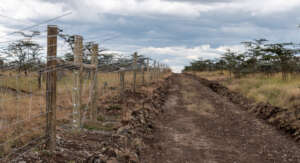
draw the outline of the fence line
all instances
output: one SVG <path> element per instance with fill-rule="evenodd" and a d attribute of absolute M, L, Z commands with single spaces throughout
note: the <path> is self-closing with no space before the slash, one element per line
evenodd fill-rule
<path fill-rule="evenodd" d="M 139 90 L 139 88 L 153 82 L 157 82 L 169 69 L 166 65 L 163 66 L 158 62 L 134 53 L 131 58 L 119 56 L 111 58 L 112 59 L 106 62 L 104 54 L 100 54 L 99 45 L 95 43 L 91 43 L 89 47 L 84 46 L 82 36 L 74 35 L 74 42 L 69 43 L 74 46 L 72 52 L 73 62 L 58 56 L 62 51 L 58 51 L 59 30 L 57 26 L 48 26 L 46 38 L 47 40 L 47 56 L 40 57 L 47 63 L 30 60 L 24 63 L 30 66 L 23 75 L 20 69 L 20 64 L 16 63 L 2 64 L 0 67 L 0 155 L 0 161 L 3 161 L 14 155 L 19 151 L 33 144 L 35 140 L 43 140 L 35 145 L 46 142 L 46 148 L 51 152 L 55 151 L 56 145 L 56 128 L 59 127 L 69 126 L 73 131 L 80 132 L 85 121 L 92 121 L 97 122 L 99 117 L 97 103 L 98 97 L 111 94 L 118 95 L 121 99 L 125 99 L 124 92 L 130 89 L 135 93 Z M 89 54 L 85 55 L 85 49 L 89 49 Z M 84 61 L 84 57 L 88 57 L 88 62 Z"/>

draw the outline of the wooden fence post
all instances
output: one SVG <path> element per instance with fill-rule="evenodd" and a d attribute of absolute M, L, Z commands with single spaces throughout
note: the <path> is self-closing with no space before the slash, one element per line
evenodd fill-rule
<path fill-rule="evenodd" d="M 145 83 L 145 76 L 144 65 L 141 66 L 142 72 L 142 84 L 144 87 Z"/>
<path fill-rule="evenodd" d="M 155 76 L 156 66 L 156 61 L 154 61 L 152 69 L 151 78 L 152 81 L 155 80 Z"/>
<path fill-rule="evenodd" d="M 133 56 L 133 62 L 134 60 L 133 65 L 133 70 L 134 68 L 133 75 L 133 91 L 135 94 L 136 90 L 136 82 L 137 68 L 137 59 L 138 55 L 136 51 Z"/>
<path fill-rule="evenodd" d="M 147 75 L 151 75 L 149 73 L 149 58 L 147 58 Z M 150 78 L 146 79 L 149 80 L 149 79 Z M 147 82 L 147 81 L 146 80 L 146 82 Z"/>
<path fill-rule="evenodd" d="M 38 72 L 38 88 L 41 89 L 42 85 L 42 72 L 40 69 Z"/>
<path fill-rule="evenodd" d="M 91 115 L 92 121 L 97 121 L 97 108 L 96 103 L 98 94 L 97 93 L 97 81 L 98 63 L 98 44 L 93 44 L 92 50 L 92 54 L 91 63 L 92 64 L 96 66 L 96 69 L 91 70 L 91 90 L 90 88 L 91 96 L 91 102 L 90 106 L 91 110 Z"/>
<path fill-rule="evenodd" d="M 83 69 L 82 62 L 83 44 L 82 46 L 83 39 L 81 36 L 75 35 L 74 52 L 74 64 L 76 65 L 80 65 L 80 70 L 74 70 L 74 79 L 73 98 L 73 126 L 76 131 L 77 131 L 80 129 L 81 125 L 81 117 L 82 115 L 81 102 L 82 81 L 82 75 Z"/>
<path fill-rule="evenodd" d="M 56 74 L 56 66 L 57 60 L 56 62 L 57 48 L 57 38 L 58 30 L 57 26 L 49 25 L 47 31 L 48 31 L 47 38 L 47 69 L 50 69 L 47 73 L 46 88 L 46 109 L 47 117 L 46 132 L 46 136 L 48 140 L 46 144 L 47 145 L 47 149 L 51 151 L 51 153 L 55 150 L 56 146 L 56 83 L 57 79 Z"/>
<path fill-rule="evenodd" d="M 159 62 L 158 69 L 158 79 L 160 79 L 161 75 L 161 64 Z"/>
<path fill-rule="evenodd" d="M 157 81 L 159 80 L 159 76 L 160 74 L 159 69 L 160 63 L 158 61 L 157 66 L 157 79 L 156 77 Z"/>
<path fill-rule="evenodd" d="M 125 89 L 125 70 L 121 70 L 120 73 L 120 86 L 121 90 L 120 94 L 121 98 L 123 97 Z"/>
<path fill-rule="evenodd" d="M 155 72 L 155 80 L 157 83 L 158 79 L 158 68 L 159 62 L 156 63 Z"/>

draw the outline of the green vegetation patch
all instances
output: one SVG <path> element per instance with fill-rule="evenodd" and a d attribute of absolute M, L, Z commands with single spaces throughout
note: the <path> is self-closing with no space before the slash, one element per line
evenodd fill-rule
<path fill-rule="evenodd" d="M 114 129 L 114 125 L 110 123 L 108 123 L 104 125 L 103 123 L 97 122 L 87 121 L 89 122 L 85 122 L 83 126 L 83 128 L 84 128 L 88 130 L 93 130 L 108 131 L 112 131 Z"/>

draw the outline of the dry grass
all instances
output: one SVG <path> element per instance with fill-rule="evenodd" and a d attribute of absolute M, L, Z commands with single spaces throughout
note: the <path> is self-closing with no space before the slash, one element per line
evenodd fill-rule
<path fill-rule="evenodd" d="M 209 117 L 215 116 L 215 109 L 213 105 L 208 101 L 200 97 L 197 91 L 195 91 L 193 85 L 197 84 L 195 80 L 190 80 L 187 78 L 181 78 L 184 89 L 181 92 L 183 96 L 184 101 L 186 101 L 185 105 L 186 105 L 188 110 L 191 111 L 195 112 L 197 114 L 207 116 L 211 116 Z M 199 101 L 197 100 L 201 99 L 201 102 L 197 103 L 194 103 L 194 101 Z"/>
<path fill-rule="evenodd" d="M 225 71 L 213 71 L 199 72 L 193 71 L 195 72 L 188 72 L 192 74 L 201 76 L 209 80 L 214 80 L 219 81 L 226 80 L 229 76 L 229 72 Z"/>
<path fill-rule="evenodd" d="M 33 139 L 41 136 L 45 134 L 46 117 L 45 92 L 46 83 L 44 79 L 42 81 L 42 88 L 38 89 L 38 74 L 34 73 L 29 73 L 27 76 L 11 71 L 9 72 L 1 72 L 0 81 L 0 131 L 1 129 L 0 138 L 0 157 L 10 152 L 12 148 L 18 147 Z M 72 118 L 72 105 L 73 75 L 71 71 L 58 72 L 57 93 L 57 116 L 58 124 L 65 124 L 70 122 Z M 103 96 L 114 96 L 119 94 L 120 88 L 120 84 L 119 73 L 108 73 L 102 72 L 97 74 L 98 84 L 99 99 Z M 85 72 L 82 91 L 82 107 L 86 108 L 90 100 L 89 96 L 90 94 L 90 84 L 91 82 L 88 78 L 88 74 Z M 133 72 L 126 72 L 125 79 L 125 85 L 127 89 L 131 88 L 133 81 Z M 137 85 L 139 89 L 142 84 L 142 76 L 141 72 L 137 72 Z M 145 72 L 145 80 L 150 82 L 150 73 Z"/>
<path fill-rule="evenodd" d="M 264 74 L 258 74 L 250 75 L 245 77 L 229 79 L 228 73 L 212 72 L 198 72 L 197 75 L 205 78 L 209 80 L 216 80 L 220 82 L 231 90 L 239 92 L 247 97 L 255 100 L 258 102 L 267 102 L 273 105 L 287 108 L 291 108 L 296 105 L 300 105 L 300 76 L 294 75 L 296 76 L 291 77 L 286 81 L 282 81 L 280 73 L 276 74 L 271 77 L 267 78 Z"/>

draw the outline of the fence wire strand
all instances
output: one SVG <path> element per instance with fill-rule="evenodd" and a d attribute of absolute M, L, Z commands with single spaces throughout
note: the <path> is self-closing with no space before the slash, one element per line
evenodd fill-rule
<path fill-rule="evenodd" d="M 132 88 L 133 80 L 136 80 L 137 86 L 142 86 L 142 68 L 145 73 L 145 77 L 146 81 L 150 82 L 154 81 L 155 74 L 158 68 L 155 64 L 146 64 L 145 60 L 152 61 L 152 59 L 141 56 L 138 58 L 134 58 L 130 55 L 120 55 L 104 54 L 102 50 L 94 51 L 98 55 L 96 59 L 100 62 L 91 69 L 86 65 L 93 65 L 90 63 L 92 50 L 85 46 L 76 49 L 81 52 L 87 61 L 81 64 L 74 64 L 74 49 L 70 48 L 70 43 L 59 37 L 59 34 L 55 35 L 47 35 L 45 30 L 38 37 L 49 39 L 58 37 L 58 44 L 48 44 L 47 47 L 51 49 L 56 47 L 58 56 L 50 56 L 40 55 L 38 59 L 30 58 L 26 58 L 22 63 L 18 62 L 3 63 L 0 67 L 0 131 L 9 131 L 2 133 L 3 138 L 0 137 L 1 146 L 5 146 L 17 141 L 23 137 L 28 136 L 35 136 L 31 134 L 36 131 L 41 131 L 40 136 L 20 147 L 17 147 L 8 152 L 5 156 L 0 156 L 0 161 L 16 154 L 15 152 L 19 151 L 25 148 L 29 145 L 36 146 L 43 142 L 50 140 L 45 130 L 49 124 L 47 116 L 51 115 L 54 112 L 46 110 L 46 96 L 55 92 L 47 90 L 47 82 L 51 73 L 56 73 L 56 80 L 57 88 L 55 96 L 57 96 L 56 105 L 56 117 L 57 121 L 67 121 L 56 125 L 61 128 L 67 126 L 74 128 L 73 122 L 74 118 L 74 108 L 76 104 L 75 92 L 79 83 L 74 83 L 76 73 L 82 73 L 82 84 L 80 100 L 84 101 L 79 108 L 84 108 L 81 116 L 83 122 L 80 127 L 86 121 L 91 119 L 92 100 L 97 100 L 102 96 L 113 93 L 119 93 L 121 97 L 122 87 L 120 72 L 126 73 L 123 80 L 126 89 Z M 26 40 L 24 39 L 10 40 L 6 42 L 0 42 L 0 44 L 13 43 Z M 68 60 L 60 54 L 70 53 L 73 57 L 73 60 Z M 97 85 L 98 96 L 94 99 L 93 84 Z M 133 71 L 137 71 L 137 78 L 133 79 Z M 44 139 L 38 144 L 34 141 Z M 54 65 L 47 66 L 47 63 L 54 63 Z M 93 78 L 90 77 L 92 72 L 95 73 Z M 133 66 L 136 60 L 137 59 L 137 66 Z M 47 50 L 43 46 L 40 50 Z M 104 57 L 110 56 L 109 60 Z M 31 42 L 35 37 L 29 39 Z"/>

